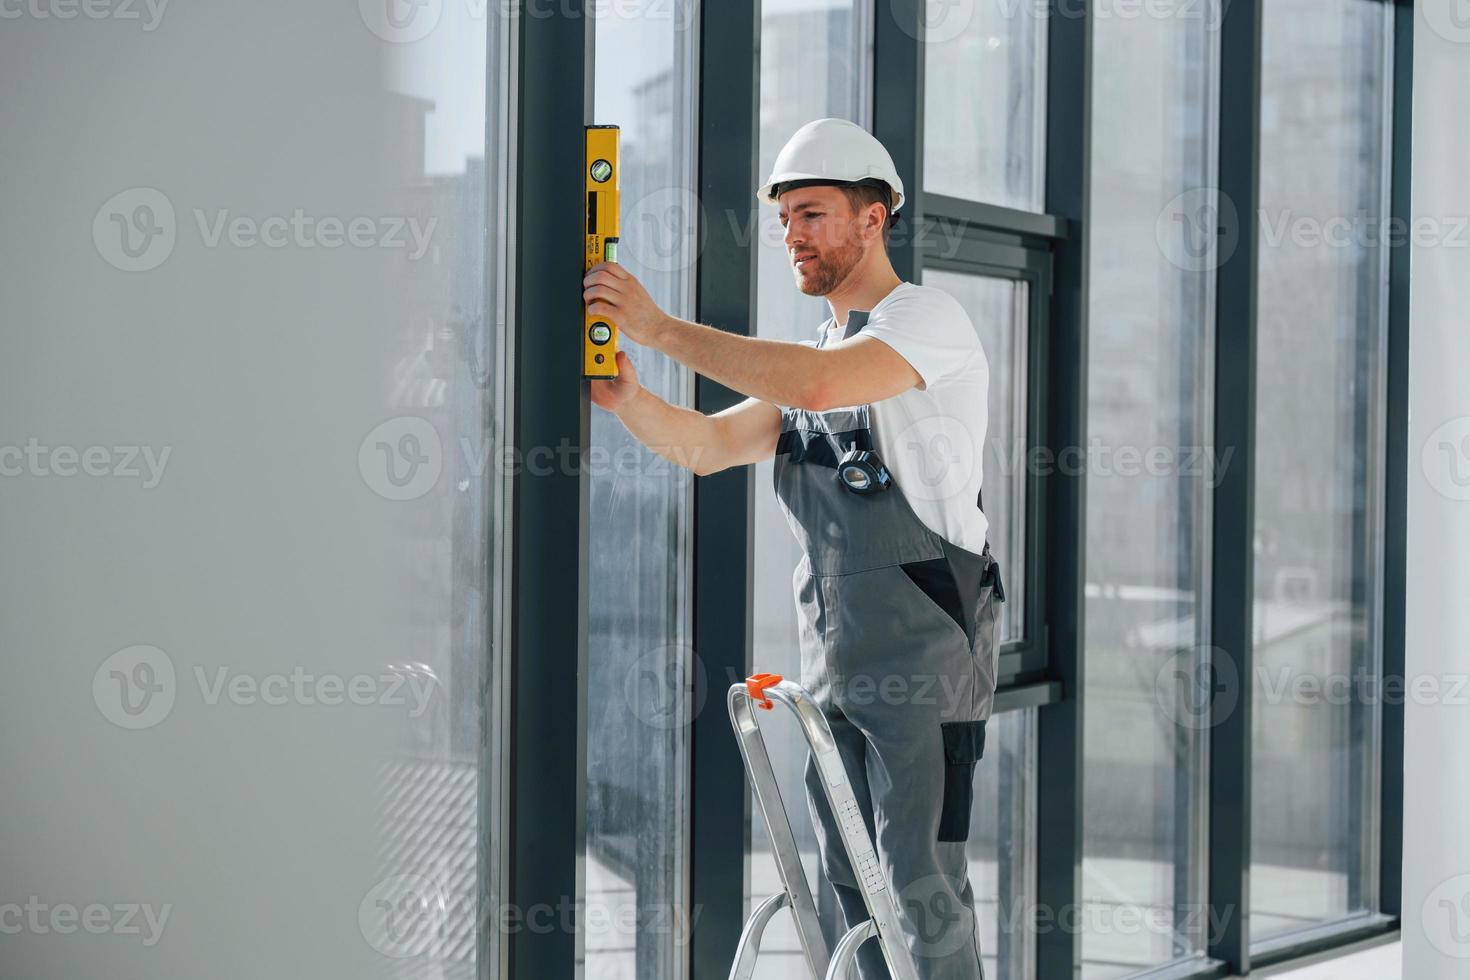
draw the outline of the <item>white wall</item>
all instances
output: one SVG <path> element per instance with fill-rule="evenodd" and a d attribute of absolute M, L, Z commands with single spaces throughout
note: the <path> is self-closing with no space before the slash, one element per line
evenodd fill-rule
<path fill-rule="evenodd" d="M 446 563 L 437 544 L 404 524 L 448 525 L 446 492 L 401 502 L 371 482 L 372 431 L 388 417 L 421 411 L 400 396 L 426 327 L 399 315 L 407 285 L 449 275 L 427 258 L 409 275 L 376 231 L 406 212 L 404 178 L 389 166 L 408 149 L 422 170 L 422 128 L 399 127 L 383 81 L 384 42 L 369 29 L 370 3 L 67 3 L 5 4 L 0 45 L 0 485 L 0 965 L 5 980 L 306 977 L 365 980 L 396 964 L 373 929 L 383 882 L 384 768 L 444 710 L 411 717 L 390 691 L 395 665 L 435 658 L 423 626 L 434 598 L 415 583 Z M 373 244 L 348 244 L 316 221 L 367 219 Z M 123 249 L 118 220 L 148 262 L 137 268 Z M 214 237 L 219 219 L 250 221 Z M 261 244 L 248 233 L 256 224 L 278 244 Z"/>
<path fill-rule="evenodd" d="M 1410 452 L 1408 493 L 1407 670 L 1409 679 L 1427 678 L 1460 695 L 1454 703 L 1418 704 L 1411 696 L 1406 710 L 1404 930 L 1404 976 L 1420 980 L 1461 980 L 1470 974 L 1470 711 L 1452 679 L 1470 671 L 1470 376 L 1470 247 L 1452 219 L 1470 215 L 1470 129 L 1466 125 L 1465 93 L 1470 92 L 1470 21 L 1460 0 L 1424 0 L 1416 18 L 1413 123 L 1413 216 L 1442 222 L 1444 243 L 1413 249 Z"/>

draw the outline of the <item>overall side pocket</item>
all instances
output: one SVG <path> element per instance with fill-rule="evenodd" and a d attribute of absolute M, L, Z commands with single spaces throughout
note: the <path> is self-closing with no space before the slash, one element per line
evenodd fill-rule
<path fill-rule="evenodd" d="M 937 839 L 942 842 L 961 842 L 968 840 L 973 802 L 973 783 L 976 764 L 983 757 L 986 721 L 941 722 L 945 759 L 944 785 Z"/>

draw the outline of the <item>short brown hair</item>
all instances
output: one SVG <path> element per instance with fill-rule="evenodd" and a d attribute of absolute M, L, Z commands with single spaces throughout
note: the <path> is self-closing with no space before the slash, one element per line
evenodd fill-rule
<path fill-rule="evenodd" d="M 861 212 L 874 203 L 882 204 L 885 208 L 885 218 L 883 226 L 882 238 L 885 248 L 888 244 L 890 232 L 894 223 L 893 204 L 893 193 L 886 183 L 875 181 L 871 183 L 849 184 L 838 185 L 855 213 Z"/>

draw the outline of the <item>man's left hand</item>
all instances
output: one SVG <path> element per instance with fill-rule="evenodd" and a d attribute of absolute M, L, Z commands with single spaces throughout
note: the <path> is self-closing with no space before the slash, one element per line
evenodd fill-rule
<path fill-rule="evenodd" d="M 590 314 L 608 317 L 624 336 L 644 346 L 657 347 L 657 334 L 668 317 L 656 304 L 637 278 L 620 265 L 610 262 L 601 262 L 591 268 L 584 278 L 584 299 Z"/>

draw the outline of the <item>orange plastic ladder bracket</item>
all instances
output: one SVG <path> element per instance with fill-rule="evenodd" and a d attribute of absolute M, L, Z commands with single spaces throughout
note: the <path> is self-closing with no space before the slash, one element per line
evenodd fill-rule
<path fill-rule="evenodd" d="M 784 678 L 781 674 L 765 673 L 760 673 L 748 677 L 746 681 L 747 694 L 756 704 L 760 709 L 772 710 L 773 704 L 765 692 L 765 690 L 782 682 Z"/>

